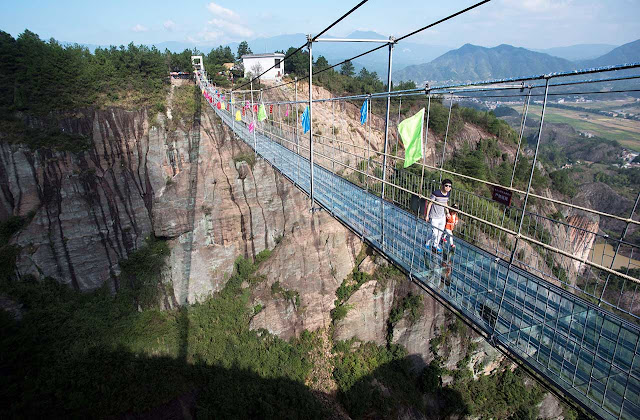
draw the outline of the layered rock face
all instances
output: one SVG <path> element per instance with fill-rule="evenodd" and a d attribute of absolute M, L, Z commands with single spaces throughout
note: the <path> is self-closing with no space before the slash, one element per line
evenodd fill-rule
<path fill-rule="evenodd" d="M 252 329 L 264 328 L 286 340 L 306 330 L 325 329 L 334 333 L 333 340 L 359 339 L 384 345 L 389 339 L 389 314 L 410 293 L 424 296 L 418 315 L 414 320 L 402 319 L 394 325 L 390 342 L 404 346 L 420 368 L 431 360 L 430 340 L 443 333 L 449 323 L 444 307 L 407 280 L 366 281 L 345 303 L 350 307 L 346 317 L 332 325 L 331 312 L 335 305 L 337 289 L 352 270 L 363 245 L 359 238 L 325 212 L 310 213 L 309 198 L 258 157 L 222 123 L 207 106 L 203 106 L 200 120 L 191 127 L 168 130 L 171 114 L 157 116 L 152 125 L 145 111 L 85 110 L 59 123 L 66 132 L 84 134 L 93 140 L 89 151 L 79 154 L 32 151 L 25 147 L 0 143 L 0 220 L 15 215 L 35 214 L 27 226 L 12 238 L 12 242 L 22 248 L 17 262 L 17 276 L 51 277 L 80 290 L 93 290 L 105 284 L 118 290 L 119 261 L 128 257 L 151 234 L 168 240 L 171 250 L 164 276 L 166 294 L 162 303 L 166 309 L 201 301 L 222 288 L 233 269 L 233 262 L 239 255 L 252 260 L 261 250 L 272 249 L 272 255 L 257 271 L 267 279 L 254 289 L 252 303 L 263 308 L 251 320 Z M 458 336 L 446 344 L 445 365 L 453 370 L 466 353 Z M 490 359 L 481 375 L 496 367 L 500 360 L 486 344 L 470 363 Z M 373 274 L 381 263 L 366 258 L 359 270 Z M 375 148 L 381 147 L 381 124 L 374 120 L 377 141 L 370 144 Z M 353 143 L 363 144 L 363 133 L 353 131 Z M 349 108 L 349 113 L 356 115 L 357 110 Z"/>
<path fill-rule="evenodd" d="M 61 130 L 88 136 L 93 140 L 90 150 L 78 155 L 61 152 L 34 152 L 24 147 L 0 143 L 0 212 L 1 216 L 35 214 L 30 224 L 13 239 L 22 249 L 17 264 L 20 277 L 30 273 L 38 277 L 50 276 L 79 290 L 95 289 L 106 282 L 117 288 L 118 261 L 142 244 L 144 239 L 152 230 L 152 211 L 154 192 L 164 186 L 161 163 L 163 150 L 159 147 L 164 141 L 159 130 L 149 131 L 146 112 L 129 112 L 114 109 L 105 111 L 83 110 L 74 117 L 60 120 Z"/>
<path fill-rule="evenodd" d="M 114 289 L 118 288 L 118 261 L 125 258 L 151 234 L 170 240 L 172 252 L 165 280 L 173 286 L 173 292 L 167 301 L 168 306 L 197 301 L 220 289 L 237 256 L 251 258 L 264 249 L 274 247 L 276 239 L 294 233 L 315 246 L 326 240 L 324 232 L 332 232 L 332 244 L 339 255 L 348 255 L 348 246 L 354 247 L 351 234 L 336 221 L 326 215 L 310 218 L 308 199 L 260 158 L 253 163 L 251 150 L 233 136 L 208 107 L 204 107 L 200 127 L 187 131 L 166 131 L 163 117 L 156 126 L 150 126 L 146 113 L 117 110 L 87 110 L 75 118 L 61 121 L 62 129 L 91 137 L 93 143 L 89 151 L 83 154 L 34 152 L 24 147 L 0 144 L 0 212 L 1 216 L 35 214 L 30 224 L 12 239 L 22 250 L 17 263 L 19 276 L 30 274 L 39 278 L 48 276 L 81 290 L 96 289 L 106 282 Z M 317 249 L 313 252 L 296 252 L 293 259 L 308 268 L 309 284 L 323 273 L 316 268 L 330 257 Z M 339 261 L 340 267 L 349 265 L 347 261 Z M 336 271 L 350 270 L 350 266 Z"/>
<path fill-rule="evenodd" d="M 233 268 L 233 262 L 239 255 L 251 259 L 264 249 L 273 249 L 273 254 L 259 271 L 268 279 L 255 290 L 253 300 L 265 308 L 252 319 L 252 328 L 264 328 L 286 339 L 303 331 L 329 327 L 337 289 L 353 268 L 362 246 L 361 240 L 325 212 L 310 214 L 308 198 L 263 160 L 254 158 L 250 149 L 234 136 L 207 106 L 203 106 L 200 121 L 189 129 L 167 130 L 168 120 L 161 114 L 151 126 L 147 113 L 118 110 L 85 110 L 74 117 L 61 120 L 61 128 L 68 132 L 82 134 L 92 139 L 91 150 L 81 154 L 35 152 L 23 147 L 0 143 L 1 216 L 36 214 L 28 225 L 11 240 L 22 248 L 17 263 L 18 275 L 48 276 L 81 290 L 95 289 L 106 283 L 113 289 L 118 289 L 119 260 L 124 259 L 151 234 L 169 240 L 171 252 L 164 278 L 166 286 L 165 307 L 196 302 L 221 289 Z M 349 298 L 350 311 L 347 317 L 336 325 L 335 339 L 357 338 L 385 344 L 389 312 L 409 291 L 420 292 L 391 281 L 383 288 L 373 281 L 365 284 Z M 423 315 L 416 324 L 400 325 L 394 341 L 429 359 L 428 343 L 443 321 L 444 310 L 427 297 Z M 276 281 L 280 288 L 297 294 L 298 299 L 287 299 L 271 290 Z M 368 271 L 373 272 L 377 266 L 367 258 Z"/>
<path fill-rule="evenodd" d="M 268 279 L 255 290 L 253 301 L 265 308 L 252 319 L 252 328 L 264 328 L 286 339 L 303 331 L 329 327 L 337 289 L 353 268 L 363 244 L 350 231 L 324 212 L 310 214 L 308 198 L 263 160 L 254 158 L 251 149 L 238 140 L 207 106 L 203 106 L 200 120 L 187 129 L 166 130 L 171 113 L 160 115 L 151 125 L 147 113 L 118 110 L 86 110 L 60 121 L 60 128 L 68 132 L 83 134 L 92 140 L 90 150 L 82 154 L 34 152 L 24 147 L 0 143 L 0 212 L 1 216 L 35 214 L 30 224 L 11 240 L 22 248 L 17 263 L 18 275 L 48 276 L 81 290 L 95 289 L 106 283 L 113 289 L 118 289 L 119 260 L 124 259 L 151 234 L 169 240 L 171 252 L 164 277 L 167 292 L 163 304 L 168 308 L 199 301 L 221 289 L 233 269 L 233 261 L 239 256 L 252 259 L 263 249 L 274 249 L 273 254 L 259 271 Z M 387 336 L 389 311 L 408 293 L 421 293 L 415 287 L 390 281 L 383 287 L 372 281 L 365 284 L 348 299 L 350 310 L 346 318 L 336 325 L 335 339 L 357 338 L 384 344 Z M 428 343 L 443 323 L 444 309 L 426 296 L 422 314 L 416 323 L 398 325 L 394 341 L 429 360 Z M 276 281 L 281 289 L 297 294 L 298 299 L 287 299 L 271 290 Z M 377 264 L 369 263 L 368 271 L 373 272 Z"/>

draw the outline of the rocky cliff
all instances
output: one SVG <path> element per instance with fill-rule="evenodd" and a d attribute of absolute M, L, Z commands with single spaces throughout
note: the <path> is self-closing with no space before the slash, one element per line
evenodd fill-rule
<path fill-rule="evenodd" d="M 201 301 L 223 287 L 238 255 L 252 260 L 265 248 L 273 251 L 257 273 L 265 279 L 252 293 L 252 303 L 260 308 L 250 322 L 253 329 L 263 328 L 285 339 L 299 335 L 304 330 L 325 330 L 336 340 L 352 339 L 403 345 L 414 358 L 418 369 L 434 358 L 432 340 L 447 334 L 443 352 L 446 367 L 453 369 L 469 352 L 470 368 L 481 359 L 496 362 L 484 364 L 484 374 L 497 367 L 501 358 L 485 347 L 479 352 L 461 343 L 479 339 L 464 329 L 452 334 L 446 333 L 454 320 L 445 318 L 445 309 L 401 275 L 386 275 L 384 259 L 372 255 L 354 234 L 325 212 L 309 213 L 309 198 L 259 158 L 223 124 L 206 105 L 190 124 L 177 124 L 171 112 L 152 118 L 144 111 L 86 109 L 59 120 L 59 129 L 88 137 L 92 141 L 87 152 L 35 151 L 25 146 L 0 143 L 0 220 L 12 216 L 30 216 L 30 222 L 10 240 L 21 249 L 16 263 L 16 276 L 50 277 L 80 290 L 93 290 L 107 283 L 112 290 L 119 289 L 120 264 L 151 235 L 168 240 L 171 251 L 163 277 L 164 293 L 161 305 L 166 308 Z M 337 290 L 355 268 L 372 276 L 344 301 L 349 309 L 344 319 L 332 320 Z M 390 313 L 410 295 L 423 295 L 413 315 L 390 320 Z M 354 135 L 354 141 L 362 144 L 363 137 Z M 363 252 L 368 254 L 364 261 L 357 259 Z"/>

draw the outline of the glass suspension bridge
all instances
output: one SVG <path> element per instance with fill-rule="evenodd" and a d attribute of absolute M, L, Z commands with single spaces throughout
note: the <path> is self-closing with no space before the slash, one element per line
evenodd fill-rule
<path fill-rule="evenodd" d="M 490 342 L 559 393 L 577 403 L 593 415 L 606 419 L 640 419 L 640 291 L 638 247 L 624 238 L 640 224 L 634 217 L 640 198 L 639 192 L 628 218 L 556 199 L 532 189 L 543 132 L 544 117 L 551 98 L 583 98 L 639 92 L 640 63 L 534 76 L 397 91 L 391 90 L 392 49 L 400 40 L 487 2 L 486 0 L 398 39 L 354 41 L 382 43 L 368 53 L 387 46 L 389 53 L 387 92 L 314 100 L 312 77 L 340 64 L 313 72 L 312 46 L 322 34 L 362 4 L 365 0 L 287 57 L 309 48 L 308 100 L 297 100 L 300 79 L 254 90 L 252 78 L 249 90 L 220 91 L 209 83 L 200 57 L 194 57 L 197 82 L 214 112 L 247 145 L 311 198 L 311 211 L 327 211 L 404 272 L 430 294 L 466 320 Z M 501 185 L 453 171 L 445 164 L 448 146 L 454 104 L 493 100 L 521 104 L 520 123 L 510 185 Z M 475 186 L 481 193 L 454 188 L 449 202 L 457 202 L 464 224 L 455 234 L 456 251 L 446 246 L 442 254 L 425 251 L 425 245 L 433 227 L 420 216 L 431 192 L 438 188 L 443 176 Z M 426 107 L 423 147 L 436 140 L 436 152 L 429 164 L 424 152 L 422 161 L 405 170 L 398 133 L 389 133 L 397 104 L 397 123 L 401 119 L 403 99 L 406 109 Z M 340 135 L 337 128 L 350 110 L 354 117 L 362 101 L 368 101 L 368 126 L 354 128 L 364 140 L 361 145 L 349 135 Z M 430 110 L 437 105 L 449 107 L 444 138 L 429 140 Z M 598 228 L 580 221 L 595 219 L 621 229 L 619 238 L 599 233 Z M 525 129 L 537 133 L 533 157 L 521 157 Z M 308 105 L 312 129 L 305 135 L 299 126 L 300 110 Z M 515 188 L 518 162 L 528 175 L 527 189 Z M 499 204 L 486 192 L 491 189 L 513 196 L 509 203 Z M 531 201 L 536 200 L 536 208 L 557 209 L 552 217 L 532 211 Z M 313 108 L 319 113 L 330 133 L 324 133 L 313 119 Z M 256 116 L 259 104 L 267 106 L 268 119 L 258 122 Z M 372 130 L 372 107 L 384 111 Z"/>

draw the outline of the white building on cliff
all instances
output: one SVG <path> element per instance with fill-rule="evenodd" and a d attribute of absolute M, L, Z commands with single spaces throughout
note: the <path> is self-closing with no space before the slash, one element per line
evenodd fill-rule
<path fill-rule="evenodd" d="M 248 54 L 241 57 L 243 62 L 244 70 L 244 77 L 247 77 L 250 72 L 254 77 L 269 69 L 261 78 L 264 80 L 280 80 L 284 74 L 284 59 L 285 55 L 281 53 L 268 53 L 264 54 Z"/>

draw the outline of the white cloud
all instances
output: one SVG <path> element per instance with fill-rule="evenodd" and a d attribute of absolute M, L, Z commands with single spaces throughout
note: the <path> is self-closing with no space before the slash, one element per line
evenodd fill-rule
<path fill-rule="evenodd" d="M 130 29 L 134 32 L 144 32 L 148 31 L 148 28 L 140 24 L 136 24 L 135 26 Z"/>
<path fill-rule="evenodd" d="M 197 33 L 197 38 L 193 38 L 189 37 L 189 41 L 194 43 L 219 41 L 224 36 L 224 32 L 213 30 L 205 30 Z"/>
<path fill-rule="evenodd" d="M 207 23 L 213 25 L 218 28 L 232 35 L 236 35 L 242 37 L 250 37 L 254 34 L 252 30 L 242 25 L 237 23 L 229 22 L 225 20 L 214 18 Z"/>
<path fill-rule="evenodd" d="M 555 11 L 565 8 L 573 3 L 573 0 L 504 0 L 503 3 L 513 9 L 520 9 L 529 12 L 537 13 Z"/>
<path fill-rule="evenodd" d="M 224 17 L 226 18 L 235 19 L 238 17 L 236 13 L 229 9 L 223 7 L 215 3 L 212 2 L 207 5 L 207 9 L 216 16 Z"/>
<path fill-rule="evenodd" d="M 168 20 L 163 23 L 164 28 L 168 31 L 172 31 L 176 28 L 176 24 L 172 20 Z"/>

